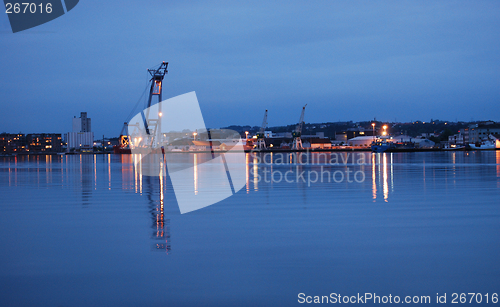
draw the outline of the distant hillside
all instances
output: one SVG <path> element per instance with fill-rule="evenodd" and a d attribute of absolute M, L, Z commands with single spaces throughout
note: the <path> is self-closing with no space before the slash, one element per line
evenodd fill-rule
<path fill-rule="evenodd" d="M 317 132 L 324 132 L 325 136 L 334 139 L 336 133 L 338 134 L 349 129 L 363 129 L 367 131 L 372 131 L 372 123 L 375 123 L 377 131 L 384 125 L 388 126 L 389 133 L 394 135 L 405 134 L 413 137 L 421 135 L 424 133 L 432 133 L 439 134 L 446 137 L 450 135 L 458 133 L 459 130 L 463 129 L 476 122 L 454 122 L 448 121 L 434 120 L 430 122 L 417 121 L 406 123 L 399 123 L 374 121 L 352 122 L 344 122 L 310 123 L 305 123 L 303 129 L 303 134 L 314 134 Z M 260 127 L 256 126 L 245 126 L 234 125 L 223 128 L 237 131 L 243 135 L 245 131 L 249 131 L 250 134 L 254 134 L 259 131 Z M 276 133 L 283 132 L 291 132 L 295 129 L 296 124 L 291 125 L 267 127 L 266 131 L 272 131 Z"/>

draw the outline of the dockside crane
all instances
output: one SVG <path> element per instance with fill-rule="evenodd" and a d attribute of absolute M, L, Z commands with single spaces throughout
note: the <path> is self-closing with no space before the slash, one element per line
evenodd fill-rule
<path fill-rule="evenodd" d="M 256 136 L 257 136 L 257 142 L 256 147 L 259 149 L 266 149 L 266 146 L 264 138 L 265 138 L 265 129 L 267 126 L 267 118 L 268 110 L 265 110 L 265 113 L 263 121 L 260 129 Z"/>
<path fill-rule="evenodd" d="M 167 72 L 168 62 L 162 62 L 157 69 L 148 69 L 148 71 L 151 76 L 150 83 L 151 83 L 149 96 L 145 114 L 143 111 L 141 112 L 144 124 L 145 130 L 148 135 L 148 139 L 147 142 L 152 148 L 156 148 L 157 143 L 161 142 L 161 127 L 162 105 L 161 106 L 162 98 L 162 91 L 163 89 L 162 84 L 164 77 Z M 150 109 L 152 102 L 154 96 L 158 97 L 158 114 L 150 114 Z"/>
<path fill-rule="evenodd" d="M 292 132 L 293 140 L 293 141 L 292 149 L 298 150 L 299 149 L 303 149 L 302 143 L 301 136 L 304 120 L 305 109 L 307 105 L 307 104 L 303 107 L 299 121 L 294 132 Z"/>
<path fill-rule="evenodd" d="M 130 146 L 129 139 L 131 138 L 129 138 L 127 122 L 124 122 L 124 124 L 121 131 L 119 139 L 119 150 L 124 150 L 129 149 L 129 144 Z M 115 149 L 115 153 L 120 153 L 118 152 L 117 152 Z"/>
<path fill-rule="evenodd" d="M 145 111 L 141 111 L 142 119 L 147 136 L 147 140 L 143 140 L 148 144 L 154 148 L 157 143 L 161 142 L 161 122 L 162 110 L 161 105 L 162 99 L 163 81 L 164 77 L 167 72 L 168 62 L 162 62 L 157 68 L 147 70 L 151 77 L 149 81 L 150 85 L 149 95 Z M 118 146 L 115 147 L 115 153 L 130 153 L 130 139 L 128 130 L 129 124 L 125 122 L 120 135 Z M 149 108 L 151 107 L 154 97 L 157 97 L 158 101 L 158 114 L 150 114 Z"/>

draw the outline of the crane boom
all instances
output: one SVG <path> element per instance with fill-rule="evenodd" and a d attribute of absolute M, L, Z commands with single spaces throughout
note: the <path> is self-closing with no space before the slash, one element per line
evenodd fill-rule
<path fill-rule="evenodd" d="M 162 85 L 164 77 L 167 72 L 168 62 L 162 62 L 157 69 L 148 69 L 148 71 L 151 76 L 150 82 L 151 82 L 149 95 L 148 102 L 146 108 L 146 114 L 142 114 L 144 126 L 147 134 L 149 135 L 151 134 L 150 129 L 151 124 L 152 124 L 149 112 L 149 109 L 151 106 L 153 96 L 158 96 L 158 102 L 161 103 L 162 99 Z"/>
<path fill-rule="evenodd" d="M 264 139 L 265 135 L 264 133 L 267 126 L 267 118 L 268 110 L 265 110 L 265 113 L 261 127 L 259 131 L 259 133 L 257 133 L 257 148 L 261 149 L 265 149 L 266 147 Z"/>
<path fill-rule="evenodd" d="M 267 118 L 268 110 L 266 110 L 265 113 L 263 121 L 260 129 L 260 133 L 263 134 L 264 134 L 265 129 L 267 126 Z"/>
<path fill-rule="evenodd" d="M 299 134 L 299 135 L 301 134 L 304 120 L 305 109 L 307 105 L 307 103 L 303 108 L 301 114 L 299 121 L 299 122 L 296 127 L 295 132 Z"/>
<path fill-rule="evenodd" d="M 151 82 L 149 97 L 148 102 L 146 108 L 149 108 L 151 105 L 153 95 L 159 95 L 158 99 L 161 103 L 162 99 L 162 82 L 166 73 L 167 73 L 168 62 L 162 62 L 158 68 L 154 69 L 148 69 L 148 71 L 151 76 L 150 82 Z"/>
<path fill-rule="evenodd" d="M 307 105 L 307 103 L 302 109 L 301 115 L 299 121 L 299 122 L 296 127 L 294 132 L 292 134 L 293 138 L 293 142 L 292 149 L 298 150 L 303 149 L 301 137 L 302 128 L 303 128 L 304 119 L 305 109 Z"/>

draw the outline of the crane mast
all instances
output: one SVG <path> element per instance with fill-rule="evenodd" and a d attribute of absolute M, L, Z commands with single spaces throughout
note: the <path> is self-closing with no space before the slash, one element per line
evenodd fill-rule
<path fill-rule="evenodd" d="M 146 133 L 148 135 L 148 139 L 146 141 L 152 148 L 156 148 L 157 144 L 161 143 L 161 131 L 162 101 L 162 93 L 163 87 L 162 85 L 164 77 L 167 72 L 168 62 L 162 62 L 157 69 L 148 69 L 148 71 L 151 76 L 150 83 L 151 83 L 150 88 L 149 96 L 145 114 L 143 111 L 141 112 L 143 120 Z M 154 114 L 150 117 L 150 109 L 152 101 L 154 96 L 158 97 L 158 114 Z"/>
<path fill-rule="evenodd" d="M 293 140 L 293 142 L 292 149 L 298 150 L 296 149 L 303 149 L 302 143 L 301 136 L 304 120 L 305 109 L 307 105 L 307 103 L 302 109 L 301 115 L 298 123 L 294 132 L 292 132 Z"/>
<path fill-rule="evenodd" d="M 257 142 L 256 147 L 259 149 L 266 149 L 266 146 L 264 138 L 265 136 L 265 129 L 267 126 L 267 118 L 268 110 L 265 110 L 265 113 L 263 121 L 260 129 L 258 133 L 257 134 Z"/>

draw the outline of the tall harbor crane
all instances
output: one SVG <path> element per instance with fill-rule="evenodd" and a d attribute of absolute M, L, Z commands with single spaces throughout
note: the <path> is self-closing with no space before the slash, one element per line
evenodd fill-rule
<path fill-rule="evenodd" d="M 296 127 L 294 132 L 292 132 L 293 140 L 292 150 L 293 149 L 297 150 L 299 149 L 303 149 L 302 143 L 301 136 L 304 120 L 305 109 L 307 105 L 307 103 L 303 108 L 301 114 L 299 121 L 299 122 Z"/>
<path fill-rule="evenodd" d="M 260 130 L 257 134 L 257 142 L 256 147 L 259 149 L 266 149 L 266 146 L 264 138 L 265 136 L 265 129 L 267 126 L 267 118 L 268 110 L 265 110 L 265 114 L 264 117 Z"/>
<path fill-rule="evenodd" d="M 157 68 L 147 70 L 151 77 L 149 81 L 150 87 L 148 100 L 145 108 L 145 112 L 141 111 L 142 118 L 145 130 L 148 137 L 145 143 L 153 147 L 161 141 L 161 123 L 160 118 L 162 115 L 161 107 L 163 86 L 162 85 L 164 77 L 167 72 L 168 62 L 162 62 Z M 129 124 L 125 122 L 120 135 L 119 141 L 119 145 L 114 147 L 115 153 L 130 153 L 131 151 L 129 147 L 130 143 L 130 139 L 128 130 Z M 153 101 L 153 97 L 158 97 L 158 114 L 151 114 L 149 109 L 151 106 Z M 133 114 L 134 109 L 128 119 L 129 120 Z"/>
<path fill-rule="evenodd" d="M 162 91 L 163 89 L 162 84 L 164 77 L 167 72 L 168 62 L 162 62 L 157 69 L 148 69 L 148 71 L 151 76 L 150 83 L 151 83 L 148 101 L 146 108 L 145 107 L 146 112 L 142 111 L 141 113 L 146 133 L 148 136 L 147 144 L 149 144 L 153 149 L 157 143 L 161 142 L 160 135 L 161 137 L 161 124 L 162 108 L 161 104 L 162 100 Z M 154 96 L 158 96 L 158 114 L 153 114 L 150 117 L 150 109 L 153 97 Z"/>

